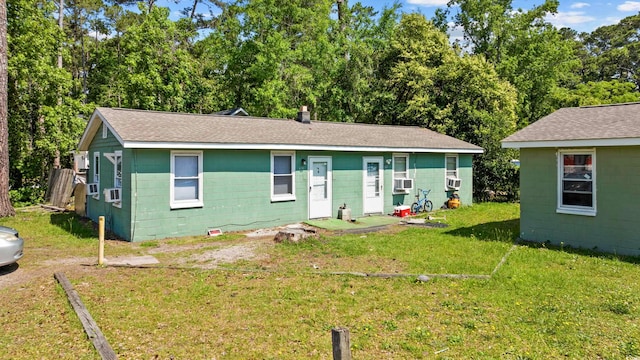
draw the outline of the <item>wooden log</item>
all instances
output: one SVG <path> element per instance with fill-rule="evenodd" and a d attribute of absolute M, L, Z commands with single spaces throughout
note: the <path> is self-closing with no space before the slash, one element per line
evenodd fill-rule
<path fill-rule="evenodd" d="M 88 337 L 92 342 L 102 359 L 108 360 L 117 359 L 117 356 L 89 312 L 84 305 L 79 296 L 69 281 L 63 273 L 57 272 L 53 275 L 66 293 L 69 301 L 81 322 Z"/>
<path fill-rule="evenodd" d="M 333 357 L 334 360 L 351 360 L 350 344 L 349 335 L 349 330 L 341 327 L 332 329 L 332 335 Z"/>

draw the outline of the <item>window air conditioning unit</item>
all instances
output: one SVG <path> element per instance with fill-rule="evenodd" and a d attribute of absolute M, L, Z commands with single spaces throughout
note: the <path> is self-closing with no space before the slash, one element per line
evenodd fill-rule
<path fill-rule="evenodd" d="M 399 179 L 394 179 L 394 189 L 397 190 L 405 191 L 413 189 L 414 181 L 413 179 L 405 178 L 397 178 Z"/>
<path fill-rule="evenodd" d="M 112 203 L 121 201 L 121 189 L 119 188 L 109 188 L 104 190 L 105 200 L 105 202 Z"/>
<path fill-rule="evenodd" d="M 87 195 L 96 195 L 99 193 L 98 188 L 99 185 L 96 183 L 88 183 L 86 188 L 87 190 Z"/>
<path fill-rule="evenodd" d="M 452 189 L 459 190 L 459 189 L 461 185 L 461 179 L 457 178 L 449 177 L 447 177 L 447 187 Z"/>

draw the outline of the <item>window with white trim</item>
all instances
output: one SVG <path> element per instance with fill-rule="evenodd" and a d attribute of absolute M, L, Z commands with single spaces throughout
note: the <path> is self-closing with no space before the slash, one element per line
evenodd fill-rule
<path fill-rule="evenodd" d="M 107 127 L 103 122 L 102 127 L 102 138 L 105 139 L 107 138 L 108 134 L 108 129 Z"/>
<path fill-rule="evenodd" d="M 99 187 L 100 181 L 100 152 L 94 152 L 93 157 L 93 161 L 91 165 L 92 169 L 92 182 L 97 184 L 98 193 L 97 193 L 91 196 L 95 199 L 99 199 L 100 197 L 100 191 L 99 193 L 100 185 Z"/>
<path fill-rule="evenodd" d="M 202 160 L 203 156 L 201 151 L 171 151 L 171 173 L 170 196 L 170 205 L 173 209 L 178 208 L 203 207 L 203 177 Z"/>
<path fill-rule="evenodd" d="M 122 188 L 122 151 L 115 151 L 114 154 L 114 187 L 117 188 Z"/>
<path fill-rule="evenodd" d="M 406 193 L 408 190 L 403 187 L 408 184 L 404 181 L 400 181 L 404 179 L 409 179 L 409 154 L 393 154 L 393 165 L 394 193 Z"/>
<path fill-rule="evenodd" d="M 595 149 L 590 149 L 586 150 L 562 150 L 558 151 L 558 201 L 557 212 L 563 213 L 594 216 L 596 212 L 595 185 L 596 179 L 595 156 Z"/>
<path fill-rule="evenodd" d="M 459 179 L 459 170 L 458 172 L 459 164 L 459 160 L 457 155 L 453 154 L 445 154 L 445 189 L 450 190 L 447 180 L 449 178 Z"/>
<path fill-rule="evenodd" d="M 272 201 L 280 201 L 295 200 L 295 152 L 271 152 L 271 197 Z"/>

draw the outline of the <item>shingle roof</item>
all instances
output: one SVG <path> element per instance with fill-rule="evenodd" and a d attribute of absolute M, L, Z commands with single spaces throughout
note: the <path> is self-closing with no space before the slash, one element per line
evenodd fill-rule
<path fill-rule="evenodd" d="M 560 109 L 502 140 L 503 147 L 542 147 L 565 146 L 607 146 L 640 144 L 640 103 L 628 103 L 622 104 L 568 108 Z"/>
<path fill-rule="evenodd" d="M 261 118 L 247 116 L 239 117 L 189 114 L 109 108 L 98 108 L 92 116 L 79 145 L 79 150 L 87 150 L 101 122 L 105 123 L 125 148 L 241 148 L 304 149 L 324 149 L 372 151 L 376 149 L 382 150 L 426 152 L 450 152 L 482 153 L 482 148 L 454 138 L 426 129 L 418 127 L 376 125 L 313 121 L 309 124 L 304 124 L 294 120 Z"/>

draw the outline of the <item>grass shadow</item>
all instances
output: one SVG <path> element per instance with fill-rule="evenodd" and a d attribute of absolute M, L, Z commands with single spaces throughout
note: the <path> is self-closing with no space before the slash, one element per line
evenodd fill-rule
<path fill-rule="evenodd" d="M 518 245 L 525 246 L 534 249 L 545 249 L 583 256 L 619 261 L 635 264 L 640 264 L 640 256 L 621 255 L 600 251 L 597 249 L 589 249 L 573 247 L 568 245 L 556 245 L 549 242 L 540 242 L 528 241 L 520 239 L 516 239 Z"/>
<path fill-rule="evenodd" d="M 50 224 L 58 227 L 78 238 L 93 238 L 97 237 L 97 227 L 92 221 L 86 218 L 82 217 L 75 213 L 69 212 L 62 213 L 53 213 L 50 217 Z"/>
<path fill-rule="evenodd" d="M 519 232 L 519 223 L 520 219 L 513 219 L 501 221 L 489 222 L 466 227 L 457 228 L 444 233 L 450 235 L 463 237 L 474 238 L 483 241 L 492 241 L 512 243 L 518 240 Z"/>

